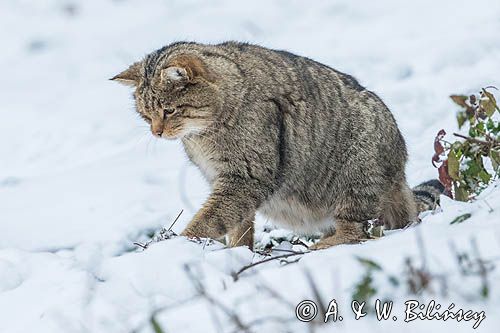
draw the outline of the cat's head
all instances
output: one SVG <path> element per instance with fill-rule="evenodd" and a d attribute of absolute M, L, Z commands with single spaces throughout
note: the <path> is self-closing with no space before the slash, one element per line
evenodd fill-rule
<path fill-rule="evenodd" d="M 199 56 L 192 54 L 178 54 L 159 61 L 162 55 L 154 54 L 147 57 L 142 61 L 133 64 L 127 69 L 111 79 L 135 88 L 134 97 L 137 111 L 144 120 L 150 124 L 153 135 L 169 139 L 181 138 L 189 134 L 202 132 L 214 123 L 219 103 L 219 92 L 217 88 L 216 77 Z"/>

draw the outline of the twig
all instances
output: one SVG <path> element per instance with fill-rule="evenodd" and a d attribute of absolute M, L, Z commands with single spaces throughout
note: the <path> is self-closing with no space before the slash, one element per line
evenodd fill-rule
<path fill-rule="evenodd" d="M 496 147 L 496 146 L 500 146 L 500 142 L 497 140 L 493 138 L 491 138 L 492 142 L 488 142 L 483 140 L 478 140 L 480 139 L 473 138 L 457 133 L 453 133 L 453 135 L 464 139 L 468 141 L 476 143 L 482 145 Z"/>
<path fill-rule="evenodd" d="M 270 316 L 258 318 L 248 323 L 248 326 L 253 328 L 254 326 L 258 326 L 265 323 L 271 322 L 275 322 L 284 325 L 289 325 L 289 323 L 293 323 L 297 321 L 295 317 L 281 317 L 270 315 Z M 232 332 L 239 333 L 239 331 L 238 331 L 234 331 Z M 281 329 L 285 329 L 282 326 Z M 290 331 L 286 331 L 284 332 L 288 332 Z"/>
<path fill-rule="evenodd" d="M 137 246 L 142 248 L 143 250 L 147 249 L 147 245 L 143 244 L 139 242 L 133 242 L 133 244 Z"/>
<path fill-rule="evenodd" d="M 270 296 L 278 300 L 287 306 L 291 309 L 295 309 L 296 305 L 285 298 L 279 293 L 275 290 L 272 289 L 268 286 L 264 284 L 259 284 L 258 288 L 259 290 L 263 290 L 268 292 Z"/>
<path fill-rule="evenodd" d="M 326 309 L 325 308 L 325 304 L 322 298 L 317 285 L 312 276 L 309 270 L 304 270 L 304 273 L 312 291 L 317 304 L 318 304 L 320 309 L 320 313 L 324 313 L 323 314 L 327 313 Z"/>
<path fill-rule="evenodd" d="M 306 253 L 308 252 L 303 252 L 291 250 L 285 249 L 279 249 L 273 248 L 272 247 L 271 252 L 279 252 L 292 253 L 299 254 Z M 266 256 L 270 255 L 270 252 L 260 251 L 255 251 L 259 254 Z"/>
<path fill-rule="evenodd" d="M 489 294 L 488 272 L 492 269 L 488 269 L 488 268 L 485 263 L 485 260 L 482 259 L 477 244 L 476 238 L 472 238 L 471 241 L 471 247 L 475 254 L 478 266 L 478 273 L 481 279 L 482 283 L 481 294 L 483 298 L 487 298 Z"/>
<path fill-rule="evenodd" d="M 483 135 L 490 141 L 495 142 L 497 142 L 497 140 L 489 134 L 488 133 L 484 131 L 479 128 L 476 128 L 476 130 L 480 132 Z"/>
<path fill-rule="evenodd" d="M 486 199 L 482 199 L 486 204 L 489 208 L 488 213 L 492 213 L 494 211 L 493 209 Z"/>
<path fill-rule="evenodd" d="M 234 247 L 238 245 L 238 244 L 248 232 L 252 229 L 253 225 L 251 225 L 240 237 L 236 242 L 231 244 L 232 247 Z"/>
<path fill-rule="evenodd" d="M 141 248 L 142 248 L 143 251 L 147 249 L 151 243 L 171 238 L 171 236 L 177 236 L 176 232 L 171 231 L 171 229 L 175 224 L 176 223 L 183 212 L 183 208 L 168 229 L 162 228 L 161 229 L 159 235 L 157 235 L 153 236 L 150 240 L 145 243 L 135 242 L 133 244 Z"/>
<path fill-rule="evenodd" d="M 233 277 L 235 281 L 237 280 L 239 275 L 243 272 L 251 268 L 264 263 L 278 259 L 280 259 L 298 255 L 302 255 L 307 253 L 309 252 L 296 252 L 292 253 L 289 253 L 264 259 L 258 262 L 253 263 L 242 267 L 240 270 L 235 273 L 233 273 Z"/>
<path fill-rule="evenodd" d="M 192 273 L 190 266 L 186 264 L 184 268 L 188 276 L 201 297 L 205 298 L 208 302 L 218 308 L 228 316 L 231 321 L 235 324 L 238 329 L 238 332 L 244 332 L 249 333 L 251 332 L 248 326 L 244 324 L 236 312 L 231 310 L 227 306 L 211 295 L 207 291 L 205 287 L 197 277 Z"/>
<path fill-rule="evenodd" d="M 179 218 L 182 214 L 184 210 L 182 208 L 180 212 L 177 216 L 173 222 L 167 230 L 170 231 L 175 224 L 178 220 Z"/>
<path fill-rule="evenodd" d="M 173 309 L 178 308 L 195 301 L 197 300 L 197 296 L 192 296 L 187 298 L 179 300 L 168 305 L 162 306 L 158 308 L 153 310 L 151 314 L 151 317 L 155 317 L 161 313 L 165 313 Z M 148 319 L 142 320 L 137 324 L 137 326 L 130 332 L 140 332 L 145 325 L 150 324 L 150 317 L 146 318 Z M 146 296 L 144 295 L 140 295 L 144 297 Z"/>

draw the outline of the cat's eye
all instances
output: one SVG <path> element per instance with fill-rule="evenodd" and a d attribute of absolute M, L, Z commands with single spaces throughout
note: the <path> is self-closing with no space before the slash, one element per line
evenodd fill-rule
<path fill-rule="evenodd" d="M 170 115 L 174 113 L 175 112 L 175 108 L 165 108 L 164 110 L 164 114 L 166 115 Z"/>
<path fill-rule="evenodd" d="M 138 114 L 146 121 L 146 122 L 151 123 L 152 120 L 151 119 L 149 116 L 141 113 Z"/>

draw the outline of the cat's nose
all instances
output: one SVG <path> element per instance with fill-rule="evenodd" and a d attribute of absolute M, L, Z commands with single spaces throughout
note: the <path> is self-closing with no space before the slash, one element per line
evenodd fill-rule
<path fill-rule="evenodd" d="M 151 125 L 151 131 L 153 135 L 157 137 L 161 137 L 161 136 L 163 132 L 163 124 L 162 122 L 158 122 L 153 120 L 152 124 Z"/>

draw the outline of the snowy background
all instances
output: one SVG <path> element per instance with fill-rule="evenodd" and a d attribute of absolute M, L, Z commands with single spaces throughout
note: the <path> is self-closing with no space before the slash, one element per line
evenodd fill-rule
<path fill-rule="evenodd" d="M 209 192 L 197 169 L 189 165 L 179 143 L 153 139 L 145 123 L 134 113 L 129 89 L 107 80 L 147 53 L 173 41 L 186 40 L 217 42 L 234 39 L 286 50 L 312 58 L 357 77 L 364 86 L 380 95 L 392 110 L 406 138 L 410 153 L 407 175 L 411 186 L 438 175 L 430 163 L 433 139 L 438 129 L 456 130 L 455 108 L 447 97 L 453 93 L 473 93 L 488 85 L 500 85 L 500 1 L 483 1 L 277 1 L 119 0 L 55 1 L 0 0 L 0 97 L 0 332 L 153 332 L 149 319 L 158 308 L 157 320 L 166 332 L 239 332 L 244 330 L 262 332 L 355 330 L 417 332 L 423 330 L 471 332 L 473 322 L 429 321 L 403 322 L 404 305 L 394 305 L 398 321 L 378 322 L 372 315 L 355 322 L 349 308 L 354 288 L 366 271 L 355 256 L 373 259 L 384 268 L 376 277 L 377 295 L 400 303 L 413 298 L 403 286 L 391 287 L 384 277 L 385 272 L 405 280 L 405 259 L 410 258 L 438 276 L 446 276 L 446 288 L 437 286 L 419 296 L 424 300 L 437 299 L 445 308 L 451 303 L 477 311 L 485 310 L 487 317 L 476 331 L 495 332 L 500 324 L 500 272 L 494 268 L 500 258 L 500 190 L 493 184 L 474 204 L 459 204 L 443 198 L 443 211 L 425 217 L 423 224 L 410 230 L 393 233 L 377 241 L 307 254 L 298 262 L 281 267 L 277 260 L 247 271 L 235 282 L 231 274 L 250 263 L 263 259 L 244 248 L 223 250 L 217 245 L 203 246 L 178 238 L 153 245 L 144 252 L 135 250 L 134 241 L 146 241 L 153 231 L 170 224 L 181 209 L 185 211 L 173 229 L 180 233 Z M 345 321 L 307 327 L 294 318 L 294 307 L 301 299 L 315 299 L 307 273 L 313 278 L 325 301 L 336 298 Z M 461 273 L 456 261 L 456 250 L 487 260 L 493 267 L 487 276 L 490 296 L 482 301 L 478 295 L 482 278 Z M 462 224 L 449 225 L 456 216 L 471 212 L 472 217 Z M 244 322 L 240 328 L 224 308 Z M 198 282 L 209 296 L 199 296 Z M 196 278 L 189 277 L 186 264 Z M 259 216 L 259 226 L 266 221 Z M 259 232 L 257 238 L 267 237 Z"/>

